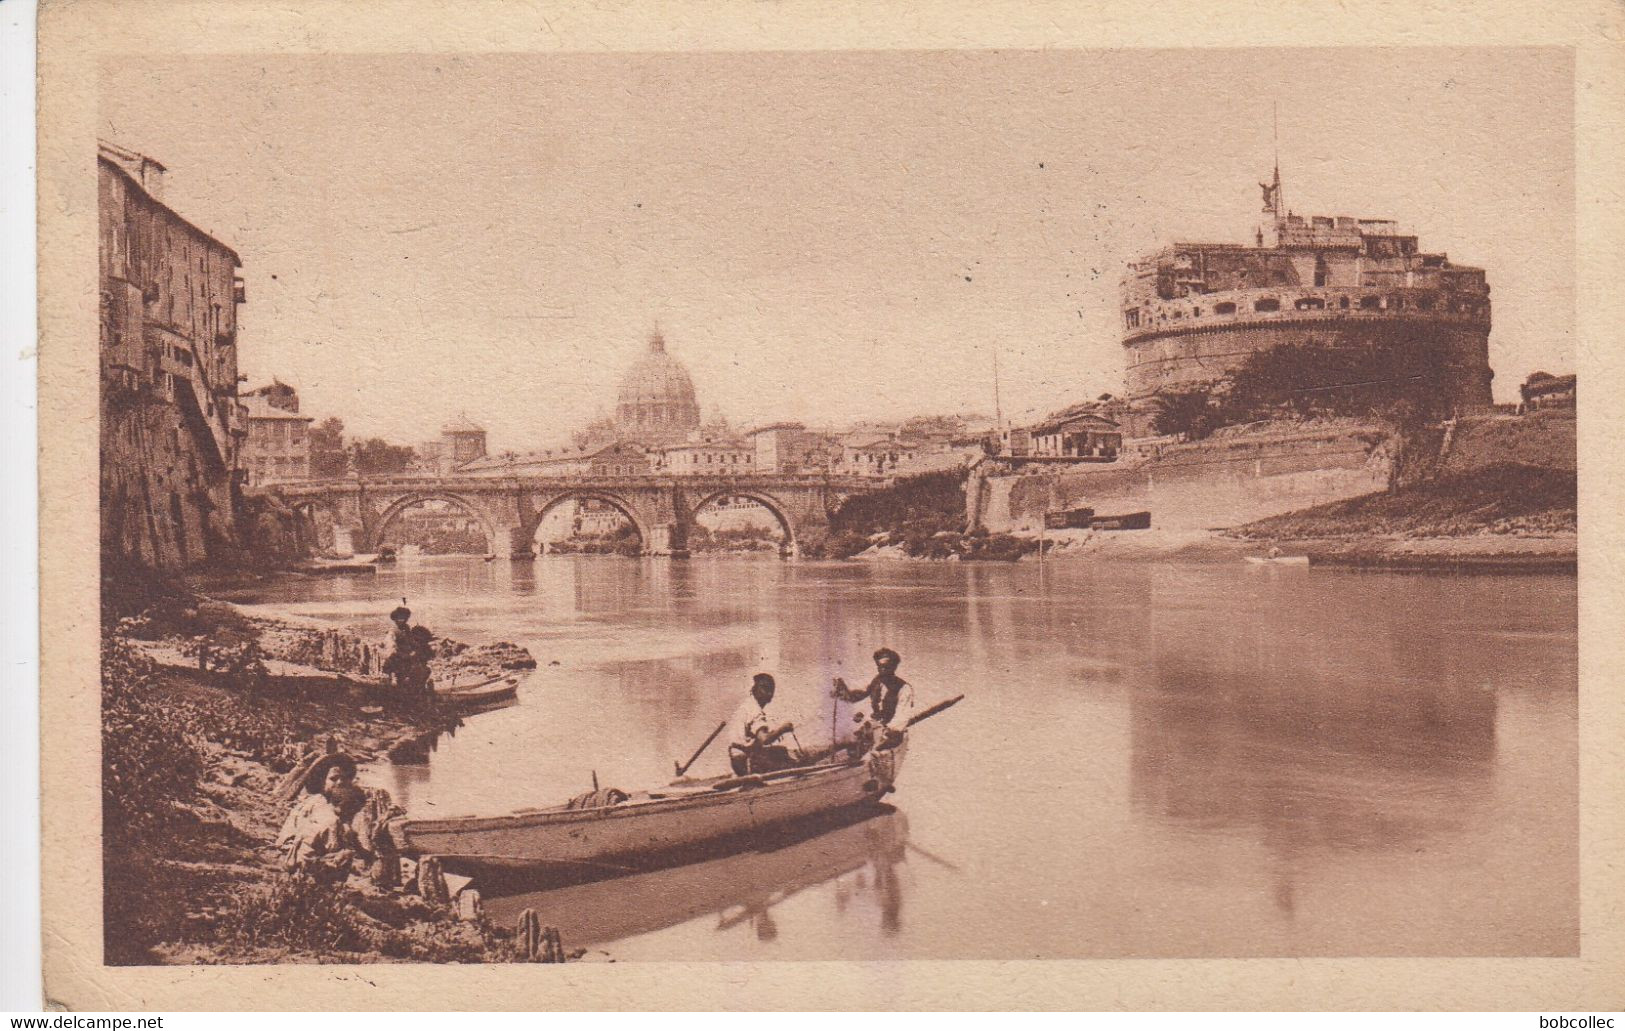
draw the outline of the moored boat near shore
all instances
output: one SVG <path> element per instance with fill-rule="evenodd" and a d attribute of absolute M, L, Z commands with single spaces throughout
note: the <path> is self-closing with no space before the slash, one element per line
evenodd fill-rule
<path fill-rule="evenodd" d="M 439 857 L 448 868 L 547 869 L 595 868 L 617 871 L 616 860 L 652 857 L 850 807 L 876 802 L 893 789 L 907 749 L 906 741 L 892 749 L 878 749 L 856 760 L 821 764 L 759 775 L 676 781 L 666 787 L 632 794 L 598 792 L 593 808 L 572 808 L 570 804 L 497 816 L 425 820 L 403 819 L 390 824 L 391 834 L 403 855 Z"/>
<path fill-rule="evenodd" d="M 1267 556 L 1245 556 L 1245 561 L 1251 564 L 1260 564 L 1294 566 L 1306 566 L 1310 564 L 1310 557 L 1306 555 L 1271 555 Z"/>

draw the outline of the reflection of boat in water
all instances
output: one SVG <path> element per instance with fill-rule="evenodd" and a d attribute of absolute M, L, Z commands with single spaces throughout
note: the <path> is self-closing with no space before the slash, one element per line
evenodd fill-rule
<path fill-rule="evenodd" d="M 657 857 L 708 843 L 748 835 L 822 814 L 877 801 L 892 789 L 907 749 L 906 739 L 898 748 L 875 750 L 858 759 L 745 776 L 681 780 L 663 788 L 633 794 L 596 792 L 590 798 L 547 809 L 522 810 L 507 816 L 398 821 L 391 826 L 394 838 L 405 855 L 437 855 L 450 868 L 623 869 L 627 857 Z"/>
<path fill-rule="evenodd" d="M 907 848 L 907 822 L 904 814 L 882 806 L 877 816 L 872 808 L 851 809 L 800 824 L 794 833 L 761 836 L 750 851 L 548 890 L 482 898 L 487 916 L 500 927 L 511 927 L 526 908 L 535 910 L 542 924 L 559 927 L 565 940 L 593 946 L 655 931 L 715 913 L 720 931 L 750 920 L 764 938 L 774 933 L 769 909 L 800 892 L 873 865 L 873 877 L 868 882 L 879 895 L 883 921 L 894 930 L 901 915 L 901 886 L 894 869 Z"/>

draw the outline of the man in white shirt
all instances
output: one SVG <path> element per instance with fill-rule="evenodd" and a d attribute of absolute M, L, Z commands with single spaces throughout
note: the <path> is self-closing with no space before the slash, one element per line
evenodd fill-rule
<path fill-rule="evenodd" d="M 853 690 L 840 678 L 835 678 L 833 696 L 848 702 L 857 702 L 867 699 L 870 703 L 870 712 L 859 732 L 859 739 L 864 742 L 864 751 L 872 747 L 894 747 L 901 739 L 915 710 L 913 687 L 896 674 L 902 660 L 896 651 L 883 647 L 873 654 L 878 673 L 864 690 Z"/>
<path fill-rule="evenodd" d="M 775 743 L 793 729 L 790 723 L 774 724 L 766 711 L 776 691 L 775 679 L 767 673 L 759 673 L 754 676 L 750 695 L 735 713 L 730 722 L 735 732 L 729 746 L 730 763 L 736 775 L 770 772 L 796 765 L 787 747 Z"/>

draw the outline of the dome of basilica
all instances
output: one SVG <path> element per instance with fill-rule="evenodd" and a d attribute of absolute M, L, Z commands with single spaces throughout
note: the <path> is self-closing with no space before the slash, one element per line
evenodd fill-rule
<path fill-rule="evenodd" d="M 666 353 L 664 337 L 658 331 L 650 337 L 648 351 L 631 367 L 622 379 L 617 400 L 615 420 L 619 435 L 624 439 L 656 443 L 681 440 L 700 425 L 700 412 L 691 378 L 681 363 Z"/>

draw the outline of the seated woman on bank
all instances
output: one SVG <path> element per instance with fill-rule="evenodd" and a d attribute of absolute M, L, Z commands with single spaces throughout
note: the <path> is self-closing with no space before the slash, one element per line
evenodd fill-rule
<path fill-rule="evenodd" d="M 367 795 L 355 786 L 356 764 L 353 758 L 342 753 L 332 753 L 317 761 L 305 775 L 303 795 L 290 812 L 277 839 L 285 869 L 329 882 L 343 881 L 362 850 L 362 845 L 351 822 L 367 803 Z"/>

